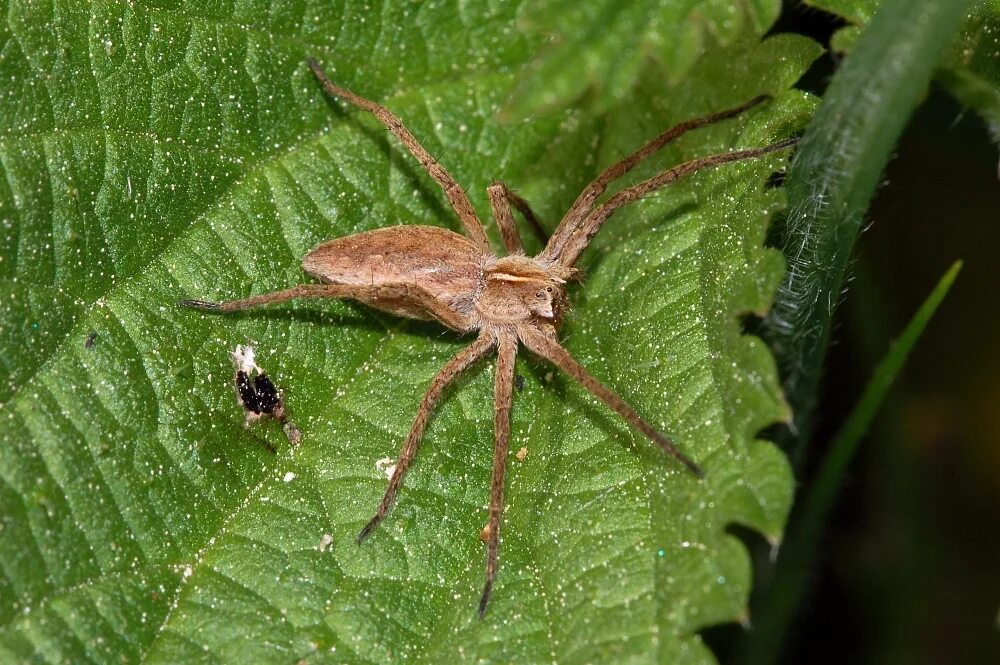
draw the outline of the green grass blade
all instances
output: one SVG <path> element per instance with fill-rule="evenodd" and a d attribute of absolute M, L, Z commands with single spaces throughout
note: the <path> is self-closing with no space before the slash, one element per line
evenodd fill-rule
<path fill-rule="evenodd" d="M 814 482 L 804 499 L 793 514 L 788 535 L 779 557 L 775 575 L 763 605 L 754 617 L 754 629 L 746 663 L 768 663 L 774 660 L 808 579 L 825 519 L 836 497 L 843 475 L 905 361 L 952 285 L 963 264 L 957 260 L 946 272 L 910 321 L 896 342 L 878 365 L 857 403 L 833 441 Z"/>
<path fill-rule="evenodd" d="M 944 51 L 969 6 L 968 0 L 887 0 L 831 82 L 822 105 L 806 133 L 786 183 L 790 211 L 782 242 L 789 269 L 775 304 L 764 324 L 763 334 L 775 351 L 794 416 L 794 462 L 799 463 L 811 429 L 810 422 L 830 332 L 831 319 L 840 295 L 849 258 L 865 212 L 893 148 L 914 107 L 918 104 Z"/>
<path fill-rule="evenodd" d="M 835 497 L 840 480 L 847 466 L 853 458 L 860 442 L 909 354 L 952 285 L 962 267 L 962 261 L 956 261 L 945 273 L 911 320 L 889 352 L 876 368 L 860 399 L 834 440 L 807 498 L 802 507 L 803 524 L 818 524 L 822 522 Z"/>

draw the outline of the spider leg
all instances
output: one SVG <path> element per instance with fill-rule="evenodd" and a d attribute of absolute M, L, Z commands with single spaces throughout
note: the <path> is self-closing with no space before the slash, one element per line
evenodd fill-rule
<path fill-rule="evenodd" d="M 401 120 L 386 108 L 339 86 L 331 82 L 316 60 L 311 58 L 307 61 L 311 70 L 329 95 L 340 97 L 360 108 L 371 113 L 392 133 L 399 139 L 427 172 L 443 189 L 453 209 L 463 224 L 470 239 L 488 254 L 490 249 L 486 234 L 465 192 L 444 167 L 440 165 L 403 124 Z"/>
<path fill-rule="evenodd" d="M 677 449 L 672 442 L 647 423 L 622 399 L 610 389 L 603 385 L 575 360 L 569 352 L 559 344 L 553 332 L 545 332 L 533 326 L 521 326 L 518 330 L 518 336 L 528 349 L 537 355 L 547 360 L 565 372 L 651 440 L 656 443 L 666 452 L 676 458 L 699 478 L 704 477 L 704 472 L 697 464 Z"/>
<path fill-rule="evenodd" d="M 507 197 L 510 202 L 522 215 L 528 223 L 536 237 L 544 246 L 549 241 L 549 235 L 542 226 L 537 216 L 532 209 L 527 201 L 521 197 L 514 191 L 505 188 Z"/>
<path fill-rule="evenodd" d="M 672 127 L 646 143 L 636 151 L 610 166 L 589 184 L 584 189 L 564 216 L 543 253 L 543 257 L 553 260 L 558 260 L 565 244 L 574 232 L 586 219 L 592 210 L 596 201 L 604 192 L 610 183 L 626 174 L 637 165 L 672 141 L 689 131 L 732 118 L 758 105 L 771 99 L 771 95 L 760 95 L 737 107 L 683 122 Z"/>
<path fill-rule="evenodd" d="M 504 184 L 498 182 L 490 185 L 487 189 L 488 198 L 504 244 L 508 254 L 520 253 L 524 250 L 511 212 L 510 201 L 506 195 L 508 191 Z"/>
<path fill-rule="evenodd" d="M 533 232 L 543 245 L 547 243 L 549 238 L 527 201 L 508 188 L 504 182 L 495 182 L 487 188 L 489 200 L 508 254 L 519 252 L 523 250 L 510 208 L 511 205 L 522 214 L 531 227 Z"/>
<path fill-rule="evenodd" d="M 219 303 L 201 300 L 181 300 L 178 304 L 182 306 L 196 309 L 226 313 L 281 302 L 292 299 L 329 297 L 334 298 L 344 298 L 351 297 L 349 292 L 350 288 L 339 285 L 317 284 L 304 284 L 274 292 L 252 296 L 244 299 L 227 301 Z"/>
<path fill-rule="evenodd" d="M 495 406 L 494 413 L 495 445 L 492 475 L 488 530 L 486 580 L 479 605 L 478 615 L 483 618 L 491 595 L 498 566 L 499 533 L 503 510 L 503 499 L 509 443 L 510 423 L 515 360 L 517 352 L 517 338 L 509 333 L 502 333 L 498 340 L 499 344 L 497 367 L 495 378 Z"/>
<path fill-rule="evenodd" d="M 467 323 L 452 309 L 424 289 L 408 284 L 370 285 L 326 284 L 303 284 L 288 289 L 220 303 L 201 300 L 181 300 L 178 305 L 210 312 L 227 313 L 281 302 L 293 299 L 320 298 L 352 299 L 368 304 L 381 299 L 401 298 L 419 305 L 443 324 L 462 333 L 468 329 Z"/>
<path fill-rule="evenodd" d="M 359 545 L 377 527 L 390 509 L 403 482 L 408 469 L 416 454 L 421 440 L 434 408 L 445 388 L 465 370 L 486 354 L 493 346 L 496 340 L 491 333 L 484 331 L 474 342 L 454 356 L 435 376 L 422 399 L 409 433 L 402 448 L 389 484 L 375 514 L 357 536 Z"/>
<path fill-rule="evenodd" d="M 587 247 L 592 239 L 615 210 L 675 181 L 680 178 L 702 169 L 751 158 L 792 147 L 798 142 L 799 138 L 791 138 L 761 147 L 718 154 L 691 160 L 664 171 L 653 177 L 618 192 L 598 207 L 566 237 L 559 256 L 555 260 L 562 265 L 571 267 Z"/>

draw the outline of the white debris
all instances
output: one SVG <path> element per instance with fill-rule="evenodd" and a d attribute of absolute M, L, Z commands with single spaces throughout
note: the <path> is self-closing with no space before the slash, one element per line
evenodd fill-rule
<path fill-rule="evenodd" d="M 396 469 L 395 461 L 391 458 L 386 457 L 375 462 L 375 468 L 380 471 L 384 472 L 388 479 L 391 479 Z"/>
<path fill-rule="evenodd" d="M 296 475 L 294 472 L 289 471 L 284 475 L 283 480 L 286 483 L 288 483 L 295 479 Z"/>
<path fill-rule="evenodd" d="M 242 371 L 249 375 L 256 370 L 259 375 L 262 372 L 255 362 L 255 351 L 252 345 L 248 344 L 246 345 L 237 345 L 231 355 L 233 361 L 238 371 Z"/>

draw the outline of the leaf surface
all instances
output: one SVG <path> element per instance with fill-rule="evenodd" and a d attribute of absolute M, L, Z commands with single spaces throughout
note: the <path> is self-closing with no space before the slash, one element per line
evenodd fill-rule
<path fill-rule="evenodd" d="M 589 91 L 595 107 L 605 110 L 615 105 L 633 89 L 650 60 L 658 62 L 656 76 L 672 81 L 683 78 L 709 46 L 726 46 L 741 37 L 761 37 L 779 16 L 781 0 L 637 0 L 630 2 L 607 0 L 580 2 L 572 0 L 532 0 L 522 14 L 520 24 L 524 29 L 548 41 L 519 77 L 513 96 L 504 109 L 504 117 L 523 117 L 547 109 L 565 106 Z"/>
<path fill-rule="evenodd" d="M 779 540 L 792 489 L 785 458 L 754 434 L 775 419 L 787 418 L 769 353 L 759 341 L 740 335 L 739 314 L 766 310 L 783 271 L 779 255 L 761 248 L 769 214 L 782 205 L 782 192 L 763 185 L 782 155 L 699 175 L 614 217 L 586 259 L 587 281 L 573 290 L 577 307 L 563 330 L 569 350 L 707 469 L 706 481 L 695 480 L 563 377 L 525 356 L 517 364 L 526 386 L 515 395 L 512 449 L 528 449 L 510 468 L 498 585 L 485 622 L 474 614 L 485 565 L 479 532 L 485 522 L 492 449 L 492 373 L 486 363 L 447 393 L 394 511 L 364 546 L 352 542 L 386 487 L 379 460 L 395 457 L 429 379 L 467 340 L 349 304 L 308 302 L 220 318 L 176 308 L 178 298 L 234 298 L 300 283 L 300 257 L 324 239 L 397 223 L 459 227 L 440 191 L 374 120 L 322 95 L 304 62 L 316 55 L 339 83 L 390 106 L 465 187 L 486 220 L 485 184 L 501 176 L 532 201 L 549 228 L 594 173 L 667 125 L 771 91 L 779 99 L 743 118 L 683 138 L 638 175 L 699 154 L 767 143 L 798 131 L 811 113 L 812 101 L 789 89 L 819 51 L 809 40 L 780 36 L 760 44 L 742 40 L 706 55 L 682 82 L 667 86 L 654 67 L 627 99 L 604 115 L 572 109 L 529 124 L 501 125 L 495 115 L 538 44 L 517 31 L 514 6 L 498 10 L 486 3 L 395 5 L 246 3 L 236 6 L 57 2 L 9 4 L 0 25 L 6 55 L 0 63 L 0 216 L 5 220 L 0 270 L 0 349 L 6 370 L 0 398 L 0 662 L 344 662 L 501 660 L 515 662 L 713 662 L 696 630 L 741 616 L 750 587 L 746 552 L 725 528 L 736 521 Z M 260 363 L 281 389 L 304 440 L 293 448 L 273 421 L 246 429 L 233 392 L 230 350 L 250 338 Z"/>

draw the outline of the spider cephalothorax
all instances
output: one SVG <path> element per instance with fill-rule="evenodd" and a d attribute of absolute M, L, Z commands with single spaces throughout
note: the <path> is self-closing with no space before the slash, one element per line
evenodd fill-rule
<path fill-rule="evenodd" d="M 500 326 L 514 326 L 526 324 L 533 321 L 540 321 L 558 327 L 568 305 L 566 297 L 564 271 L 547 269 L 536 259 L 517 254 L 500 258 L 490 257 L 483 272 L 482 289 L 477 297 L 475 307 L 484 322 Z"/>
<path fill-rule="evenodd" d="M 686 162 L 618 192 L 600 204 L 596 202 L 610 184 L 685 131 L 732 117 L 768 99 L 763 95 L 739 107 L 676 125 L 604 171 L 582 191 L 536 257 L 525 256 L 510 208 L 518 209 L 537 232 L 545 234 L 528 204 L 502 183 L 495 183 L 486 190 L 507 254 L 500 258 L 493 253 L 482 225 L 463 190 L 389 110 L 330 82 L 315 60 L 308 64 L 329 94 L 338 96 L 374 114 L 405 146 L 443 189 L 467 235 L 432 226 L 397 226 L 365 232 L 324 242 L 303 258 L 303 269 L 323 284 L 303 284 L 282 291 L 221 303 L 187 299 L 184 305 L 210 311 L 229 312 L 291 299 L 314 297 L 349 298 L 401 316 L 436 320 L 459 333 L 479 333 L 476 339 L 441 368 L 425 394 L 376 513 L 356 538 L 360 543 L 377 527 L 392 505 L 413 460 L 432 411 L 446 386 L 465 370 L 490 352 L 498 353 L 494 407 L 495 447 L 487 535 L 487 578 L 478 609 L 483 616 L 493 587 L 497 565 L 516 353 L 520 344 L 565 372 L 699 477 L 703 471 L 613 392 L 592 376 L 558 343 L 557 332 L 568 307 L 565 283 L 576 276 L 574 264 L 605 221 L 620 207 L 701 168 L 751 158 L 793 146 L 797 139 L 788 139 L 763 147 L 714 155 Z"/>

